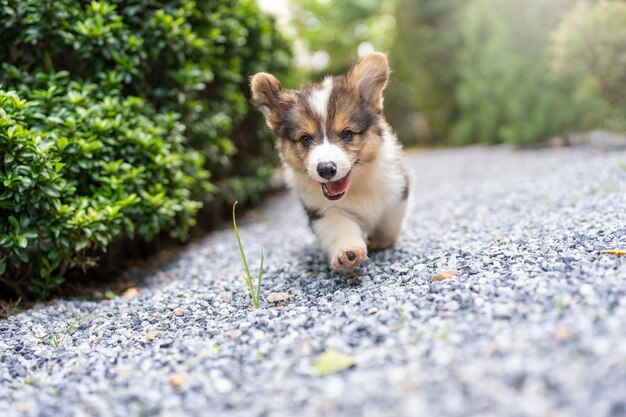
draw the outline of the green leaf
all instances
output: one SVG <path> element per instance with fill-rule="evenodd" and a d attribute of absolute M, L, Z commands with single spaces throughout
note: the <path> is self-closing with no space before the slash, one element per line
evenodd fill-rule
<path fill-rule="evenodd" d="M 26 248 L 28 244 L 28 242 L 27 238 L 23 235 L 18 235 L 16 236 L 16 240 L 17 242 L 19 247 L 24 248 Z"/>
<path fill-rule="evenodd" d="M 11 236 L 7 234 L 2 234 L 4 235 L 0 235 L 0 246 L 3 247 L 9 246 L 9 245 L 12 240 Z"/>
<path fill-rule="evenodd" d="M 13 247 L 12 250 L 17 259 L 24 263 L 28 262 L 29 259 L 27 254 L 26 251 L 20 249 L 16 247 Z"/>
<path fill-rule="evenodd" d="M 23 228 L 27 228 L 30 223 L 30 217 L 26 214 L 22 214 L 20 217 L 20 223 Z"/>
<path fill-rule="evenodd" d="M 0 275 L 4 274 L 4 273 L 6 270 L 6 259 L 4 258 L 0 258 Z"/>
<path fill-rule="evenodd" d="M 13 227 L 15 232 L 19 231 L 20 230 L 20 226 L 18 220 L 13 216 L 9 216 L 9 222 Z"/>
<path fill-rule="evenodd" d="M 318 358 L 315 364 L 315 368 L 319 375 L 323 376 L 339 372 L 355 365 L 354 357 L 332 350 L 325 350 Z"/>
<path fill-rule="evenodd" d="M 105 298 L 112 300 L 116 298 L 117 297 L 116 293 L 111 290 L 107 290 L 104 294 Z"/>
<path fill-rule="evenodd" d="M 38 233 L 36 231 L 32 230 L 30 231 L 24 232 L 23 235 L 28 239 L 34 239 L 38 237 Z"/>
<path fill-rule="evenodd" d="M 45 185 L 43 184 L 39 186 L 41 190 L 51 197 L 57 198 L 60 197 L 60 193 L 54 188 L 48 185 Z"/>

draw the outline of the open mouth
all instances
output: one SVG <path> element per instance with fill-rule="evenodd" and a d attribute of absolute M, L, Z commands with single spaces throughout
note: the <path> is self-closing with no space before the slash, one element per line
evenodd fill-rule
<path fill-rule="evenodd" d="M 350 184 L 349 173 L 344 177 L 335 181 L 331 181 L 321 184 L 322 191 L 324 195 L 327 199 L 332 201 L 341 199 L 346 192 Z"/>

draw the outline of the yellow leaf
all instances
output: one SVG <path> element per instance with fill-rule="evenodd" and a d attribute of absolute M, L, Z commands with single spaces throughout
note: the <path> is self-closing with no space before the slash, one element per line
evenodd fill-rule
<path fill-rule="evenodd" d="M 605 250 L 601 251 L 601 253 L 615 255 L 619 257 L 626 255 L 626 250 L 620 249 L 613 249 L 611 250 Z"/>
<path fill-rule="evenodd" d="M 318 357 L 315 366 L 317 373 L 322 376 L 335 373 L 351 367 L 355 364 L 354 357 L 332 350 L 327 350 Z"/>

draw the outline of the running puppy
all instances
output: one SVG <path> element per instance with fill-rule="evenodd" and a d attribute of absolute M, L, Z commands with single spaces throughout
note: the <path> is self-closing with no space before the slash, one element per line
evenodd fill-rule
<path fill-rule="evenodd" d="M 307 83 L 299 91 L 285 90 L 273 75 L 259 72 L 251 78 L 252 102 L 262 113 L 277 139 L 276 146 L 308 215 L 310 223 L 330 261 L 331 269 L 342 271 L 352 270 L 367 258 L 367 251 L 388 248 L 394 244 L 399 234 L 407 208 L 408 188 L 407 171 L 403 164 L 401 146 L 383 115 L 383 93 L 389 77 L 389 68 L 386 56 L 380 53 L 371 53 L 358 60 L 346 76 L 326 77 L 321 84 Z"/>

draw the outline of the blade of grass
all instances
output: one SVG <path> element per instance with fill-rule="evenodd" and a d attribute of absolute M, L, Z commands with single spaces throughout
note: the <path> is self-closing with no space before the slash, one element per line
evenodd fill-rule
<path fill-rule="evenodd" d="M 236 210 L 237 200 L 233 205 L 233 223 L 238 245 L 244 266 L 246 274 L 245 279 L 246 277 L 246 282 L 249 288 L 250 292 L 255 308 L 258 308 L 258 302 L 254 295 L 254 290 L 251 277 L 249 270 L 248 264 L 246 259 L 243 247 L 241 241 L 236 221 L 235 208 Z"/>
<path fill-rule="evenodd" d="M 256 299 L 257 297 L 257 303 L 259 302 L 260 292 L 262 280 L 263 268 L 265 254 L 265 250 L 262 246 L 261 253 L 261 259 L 259 271 L 257 286 Z"/>
<path fill-rule="evenodd" d="M 233 224 L 238 243 L 239 249 L 244 266 L 246 274 L 245 278 L 252 300 L 255 309 L 258 309 L 260 304 L 260 293 L 262 281 L 263 268 L 265 252 L 265 248 L 262 248 L 261 253 L 261 261 L 260 265 L 256 291 L 255 291 L 244 250 L 241 241 L 236 222 L 236 216 L 235 211 L 237 200 L 233 205 Z"/>

